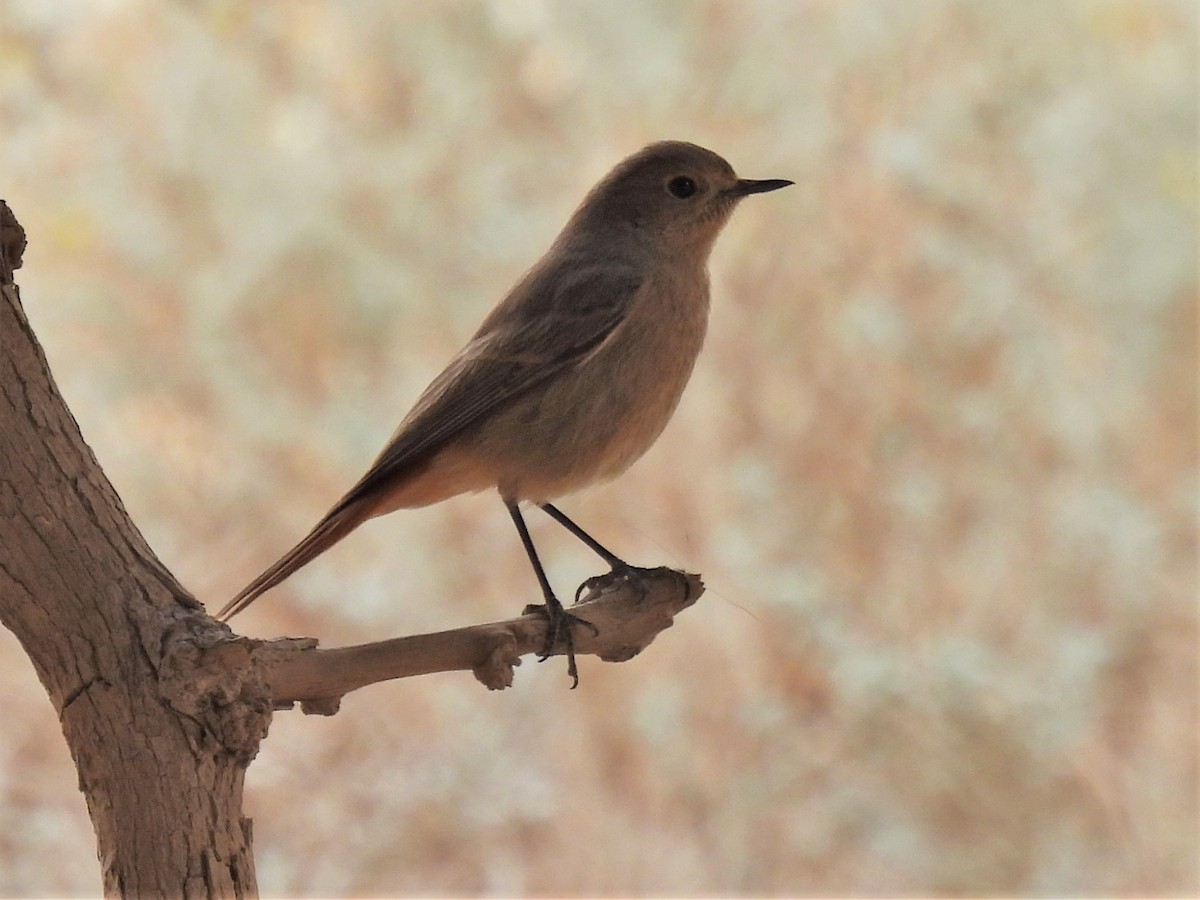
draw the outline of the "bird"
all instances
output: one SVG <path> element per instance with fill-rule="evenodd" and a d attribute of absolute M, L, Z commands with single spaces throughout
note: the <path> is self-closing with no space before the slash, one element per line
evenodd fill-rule
<path fill-rule="evenodd" d="M 427 506 L 463 493 L 495 489 L 507 508 L 541 589 L 549 622 L 544 659 L 565 627 L 569 671 L 577 685 L 570 617 L 556 597 L 532 541 L 520 505 L 537 505 L 618 571 L 633 568 L 578 526 L 553 503 L 557 498 L 621 474 L 655 443 L 677 406 L 705 339 L 709 309 L 708 259 L 717 236 L 742 198 L 792 185 L 789 179 L 743 179 L 719 154 L 692 143 L 671 140 L 653 143 L 621 161 L 589 191 L 550 247 L 491 311 L 465 346 L 423 392 L 369 468 L 298 543 L 244 587 L 215 616 L 224 622 L 371 519 L 401 509 Z"/>

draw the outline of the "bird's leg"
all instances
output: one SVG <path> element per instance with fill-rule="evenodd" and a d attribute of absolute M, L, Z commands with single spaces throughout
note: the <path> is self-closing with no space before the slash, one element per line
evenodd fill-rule
<path fill-rule="evenodd" d="M 645 571 L 626 562 L 597 541 L 555 506 L 549 503 L 539 504 L 544 511 L 608 563 L 614 572 L 637 584 L 645 592 L 640 573 Z M 581 596 L 586 589 L 590 589 L 600 576 L 586 579 L 576 591 L 575 602 L 579 602 Z"/>
<path fill-rule="evenodd" d="M 579 680 L 575 657 L 572 627 L 575 623 L 585 621 L 566 612 L 562 605 L 553 592 L 536 551 L 526 524 L 516 502 L 505 501 L 541 587 L 546 606 L 533 608 L 544 612 L 548 621 L 545 641 L 540 656 L 540 661 L 547 659 L 551 654 L 561 634 L 564 639 L 568 664 L 568 674 L 572 679 L 572 689 L 577 687 Z"/>
<path fill-rule="evenodd" d="M 621 570 L 633 568 L 623 560 L 598 542 L 556 507 L 549 503 L 539 504 L 544 511 L 606 561 L 615 570 Z"/>

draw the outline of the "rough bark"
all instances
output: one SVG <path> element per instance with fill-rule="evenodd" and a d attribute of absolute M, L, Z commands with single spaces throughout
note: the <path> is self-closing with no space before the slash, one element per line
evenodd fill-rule
<path fill-rule="evenodd" d="M 44 356 L 25 317 L 10 271 L 20 262 L 19 227 L 3 205 L 0 272 L 0 554 L 0 622 L 18 637 L 57 711 L 96 830 L 104 891 L 109 896 L 241 897 L 257 895 L 249 830 L 241 816 L 244 771 L 267 727 L 271 710 L 267 687 L 255 667 L 245 665 L 249 649 L 210 619 L 156 558 L 124 510 L 57 391 Z"/>

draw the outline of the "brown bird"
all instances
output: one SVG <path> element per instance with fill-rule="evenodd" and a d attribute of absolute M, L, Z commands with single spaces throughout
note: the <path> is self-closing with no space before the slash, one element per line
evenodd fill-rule
<path fill-rule="evenodd" d="M 541 587 L 550 624 L 545 652 L 552 648 L 565 621 L 568 656 L 572 648 L 569 619 L 547 581 L 518 504 L 533 501 L 618 570 L 632 568 L 584 532 L 549 501 L 624 471 L 655 442 L 675 409 L 704 340 L 709 304 L 707 261 L 717 235 L 742 197 L 787 187 L 792 181 L 739 179 L 725 159 L 695 144 L 670 141 L 652 144 L 621 162 L 587 195 L 550 248 L 487 317 L 474 336 L 424 392 L 370 468 L 299 543 L 245 587 L 217 615 L 225 621 L 373 517 L 400 509 L 430 505 L 461 493 L 496 488 L 510 512 Z"/>

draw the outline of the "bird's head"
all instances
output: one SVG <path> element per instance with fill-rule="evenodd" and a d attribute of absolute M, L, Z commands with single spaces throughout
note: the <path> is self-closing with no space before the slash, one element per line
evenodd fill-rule
<path fill-rule="evenodd" d="M 770 192 L 794 183 L 783 179 L 756 180 L 739 178 L 727 161 L 714 152 L 694 144 L 676 141 L 655 142 L 621 162 L 588 194 L 568 225 L 568 231 L 607 235 L 611 241 L 634 237 L 637 243 L 675 253 L 694 251 L 706 258 L 714 240 L 740 200 L 752 194 Z"/>

